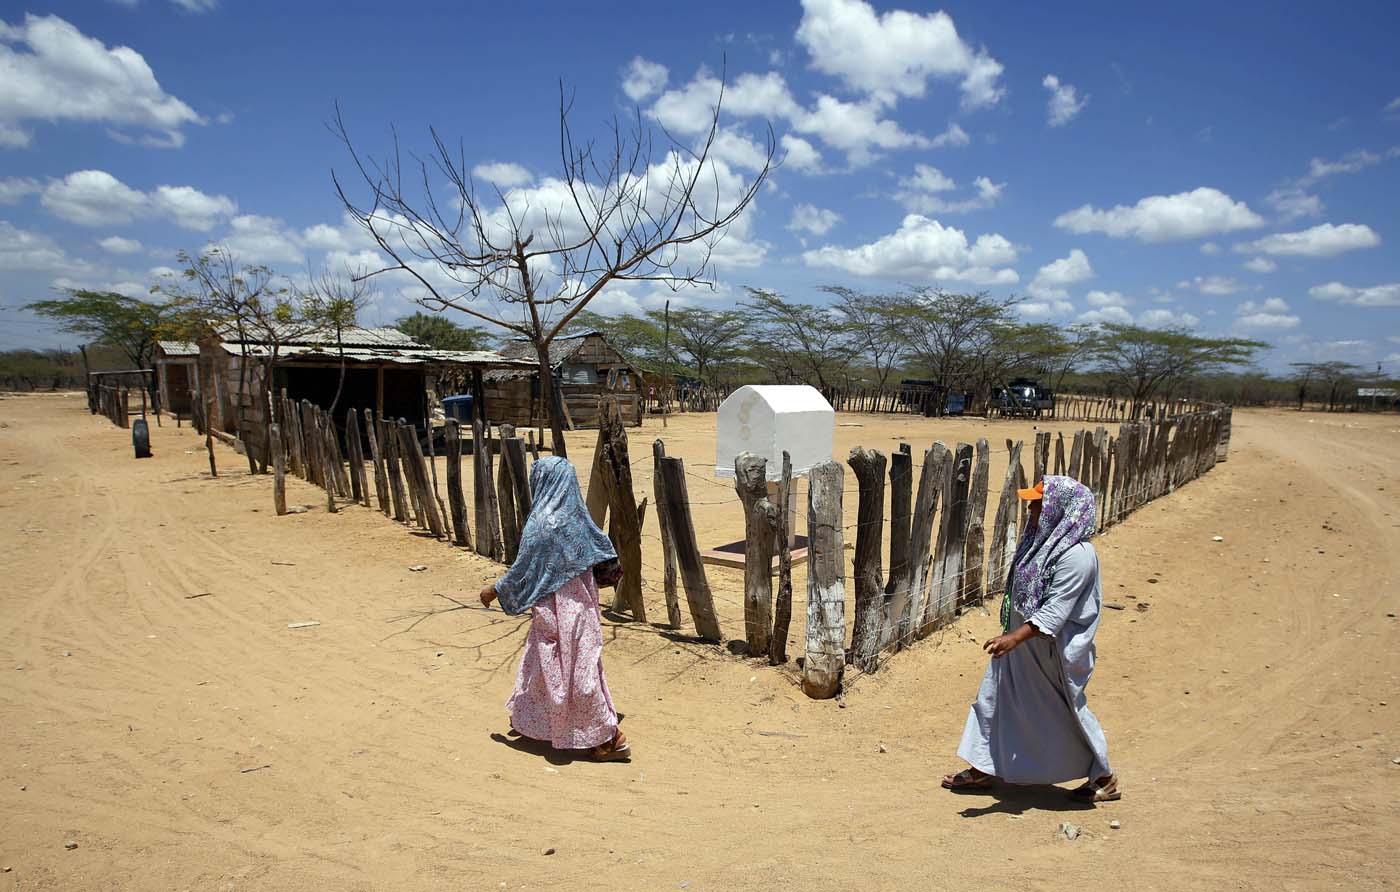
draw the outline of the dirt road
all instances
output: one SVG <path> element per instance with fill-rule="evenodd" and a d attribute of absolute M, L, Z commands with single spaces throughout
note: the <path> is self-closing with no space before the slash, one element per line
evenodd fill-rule
<path fill-rule="evenodd" d="M 134 461 L 126 433 L 87 413 L 79 395 L 0 399 L 0 672 L 0 890 L 253 889 L 776 889 L 843 890 L 961 888 L 1270 889 L 1393 888 L 1400 883 L 1400 686 L 1400 420 L 1238 411 L 1231 460 L 1098 540 L 1108 597 L 1129 607 L 1105 613 L 1091 697 L 1127 792 L 1122 802 L 1084 811 L 1045 788 L 960 797 L 939 790 L 985 661 L 975 642 L 993 633 L 993 617 L 976 613 L 855 684 L 844 705 L 808 701 L 783 673 L 632 625 L 609 624 L 605 665 L 637 757 L 628 765 L 601 765 L 544 755 L 506 740 L 505 702 L 524 635 L 523 621 L 465 605 L 497 569 L 358 507 L 328 516 L 316 490 L 292 482 L 290 501 L 315 506 L 307 514 L 273 517 L 268 478 L 250 478 L 229 449 L 219 452 L 226 474 L 212 481 L 192 431 L 153 429 L 154 459 Z M 873 447 L 969 436 L 918 421 L 862 418 L 861 442 Z M 1084 828 L 1073 842 L 1056 831 L 1064 820 Z"/>

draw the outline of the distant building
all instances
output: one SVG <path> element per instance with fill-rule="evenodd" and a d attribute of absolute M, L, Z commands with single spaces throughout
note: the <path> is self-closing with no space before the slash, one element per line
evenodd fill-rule
<path fill-rule="evenodd" d="M 556 338 L 550 343 L 549 358 L 565 409 L 566 428 L 597 428 L 599 421 L 598 403 L 606 396 L 617 399 L 624 425 L 640 425 L 643 373 L 610 343 L 602 332 L 594 331 L 573 336 Z M 486 372 L 483 377 L 488 419 L 493 423 L 508 423 L 520 427 L 539 425 L 547 422 L 548 412 L 542 404 L 535 347 L 521 338 L 510 342 L 500 350 L 502 356 L 516 360 L 527 360 L 533 364 L 532 369 L 503 369 Z"/>

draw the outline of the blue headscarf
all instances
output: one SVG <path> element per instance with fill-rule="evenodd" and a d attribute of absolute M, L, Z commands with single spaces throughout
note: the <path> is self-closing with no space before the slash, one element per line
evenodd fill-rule
<path fill-rule="evenodd" d="M 541 600 L 555 593 L 568 582 L 599 563 L 617 557 L 611 541 L 592 520 L 582 499 L 574 468 L 568 460 L 560 457 L 548 457 L 535 461 L 529 474 L 533 505 L 523 530 L 518 555 L 508 571 L 495 585 L 501 608 L 511 616 L 524 613 Z"/>

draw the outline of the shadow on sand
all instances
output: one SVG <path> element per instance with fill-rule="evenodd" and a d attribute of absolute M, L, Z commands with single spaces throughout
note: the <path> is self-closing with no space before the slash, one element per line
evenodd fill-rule
<path fill-rule="evenodd" d="M 1032 810 L 1062 812 L 1094 810 L 1094 804 L 1074 800 L 1069 798 L 1067 789 L 1053 786 L 1021 786 L 997 784 L 989 788 L 961 791 L 948 791 L 954 795 L 988 802 L 984 805 L 969 805 L 958 813 L 964 818 L 976 818 L 994 814 L 1020 815 Z"/>

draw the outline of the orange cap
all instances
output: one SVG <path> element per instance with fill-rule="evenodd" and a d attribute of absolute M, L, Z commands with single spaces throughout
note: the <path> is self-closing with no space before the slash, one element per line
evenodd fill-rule
<path fill-rule="evenodd" d="M 1043 480 L 1031 488 L 1018 489 L 1018 494 L 1021 500 L 1039 500 L 1043 498 L 1044 494 L 1044 482 Z"/>

